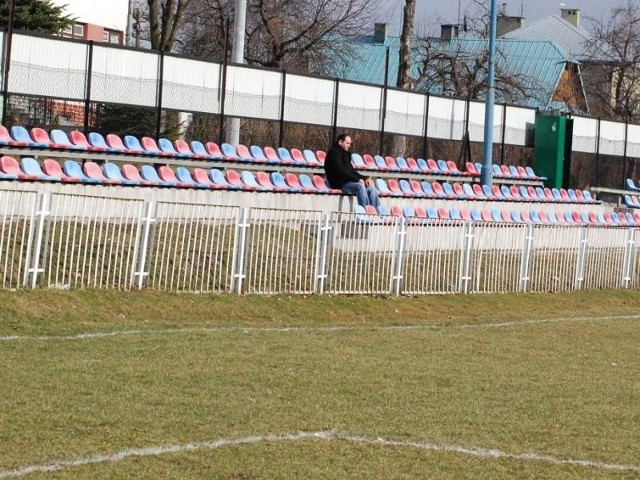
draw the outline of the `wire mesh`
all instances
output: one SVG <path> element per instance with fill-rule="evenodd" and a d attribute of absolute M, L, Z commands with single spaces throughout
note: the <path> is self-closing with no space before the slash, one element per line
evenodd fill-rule
<path fill-rule="evenodd" d="M 35 210 L 36 210 L 37 194 L 32 192 L 0 190 L 0 265 L 1 285 L 3 289 L 12 289 L 19 288 L 25 284 L 29 262 L 29 250 L 32 240 Z"/>

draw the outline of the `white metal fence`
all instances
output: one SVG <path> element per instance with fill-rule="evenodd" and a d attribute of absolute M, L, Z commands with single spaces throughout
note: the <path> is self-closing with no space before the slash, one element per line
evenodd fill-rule
<path fill-rule="evenodd" d="M 0 272 L 3 289 L 30 287 L 139 289 L 146 288 L 169 291 L 275 294 L 279 293 L 402 294 L 565 291 L 589 288 L 635 288 L 638 283 L 638 256 L 639 230 L 628 228 L 571 227 L 449 221 L 410 222 L 400 217 L 380 217 L 349 214 L 161 202 L 90 196 L 5 190 L 0 191 Z"/>

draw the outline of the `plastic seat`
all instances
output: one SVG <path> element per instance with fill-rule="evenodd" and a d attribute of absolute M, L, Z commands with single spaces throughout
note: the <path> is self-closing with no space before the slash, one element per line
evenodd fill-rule
<path fill-rule="evenodd" d="M 51 129 L 51 140 L 53 144 L 58 145 L 62 148 L 68 150 L 75 150 L 79 151 L 86 150 L 88 149 L 84 146 L 80 145 L 76 145 L 72 142 L 64 131 L 59 129 Z"/>
<path fill-rule="evenodd" d="M 406 160 L 407 165 L 411 172 L 416 173 L 421 173 L 421 169 L 415 159 L 411 157 L 407 157 Z"/>
<path fill-rule="evenodd" d="M 23 157 L 20 162 L 20 166 L 22 171 L 27 176 L 31 177 L 35 176 L 38 180 L 43 181 L 59 182 L 62 180 L 60 176 L 56 175 L 50 175 L 44 172 L 41 167 L 39 162 L 35 159 L 30 157 Z"/>
<path fill-rule="evenodd" d="M 446 198 L 451 199 L 457 199 L 457 195 L 452 186 L 453 185 L 448 182 L 443 182 L 442 185 L 443 190 L 446 196 Z"/>
<path fill-rule="evenodd" d="M 107 162 L 102 165 L 102 173 L 105 179 L 121 185 L 128 186 L 139 186 L 141 185 L 140 181 L 126 178 L 123 175 L 119 167 L 115 163 Z"/>
<path fill-rule="evenodd" d="M 16 159 L 10 156 L 2 156 L 0 159 L 0 172 L 2 172 L 4 180 L 13 180 L 18 179 L 22 181 L 36 181 L 40 180 L 37 174 L 33 173 L 27 173 L 23 171 L 20 167 L 20 165 Z"/>
<path fill-rule="evenodd" d="M 389 170 L 389 168 L 383 157 L 380 155 L 374 155 L 374 160 L 379 171 L 380 170 L 385 171 Z"/>
<path fill-rule="evenodd" d="M 429 206 L 426 209 L 427 218 L 432 219 L 439 219 L 438 212 L 438 211 L 435 207 Z"/>
<path fill-rule="evenodd" d="M 50 149 L 67 149 L 66 145 L 62 144 L 58 144 L 54 142 L 50 139 L 49 134 L 43 129 L 39 127 L 33 127 L 31 130 L 31 138 L 37 143 L 45 146 Z"/>
<path fill-rule="evenodd" d="M 422 181 L 421 184 L 422 189 L 424 192 L 426 197 L 429 198 L 433 199 L 438 197 L 438 196 L 434 190 L 432 184 L 427 181 Z"/>
<path fill-rule="evenodd" d="M 319 191 L 313 183 L 311 177 L 308 176 L 310 175 L 304 174 L 300 174 L 298 178 L 299 178 L 299 182 L 302 187 L 303 188 L 312 191 L 313 193 L 320 194 L 325 194 L 328 192 L 325 190 Z"/>
<path fill-rule="evenodd" d="M 235 160 L 236 155 L 234 154 L 230 157 L 222 153 L 220 146 L 217 143 L 209 141 L 211 142 L 206 142 L 205 147 L 206 152 L 214 159 Z"/>
<path fill-rule="evenodd" d="M 236 150 L 234 146 L 228 143 L 222 143 L 220 146 L 220 151 L 222 155 L 224 160 L 243 161 L 251 161 L 251 159 L 242 159 L 238 157 Z"/>
<path fill-rule="evenodd" d="M 415 217 L 415 208 L 409 205 L 406 205 L 402 207 L 402 215 L 406 218 L 410 218 Z"/>
<path fill-rule="evenodd" d="M 365 169 L 367 168 L 362 157 L 362 156 L 357 153 L 352 153 L 351 158 L 354 168 L 359 169 Z"/>
<path fill-rule="evenodd" d="M 177 153 L 179 157 L 187 158 L 200 159 L 207 159 L 208 155 L 206 153 L 202 153 L 198 154 L 193 151 L 185 140 L 181 139 L 176 139 L 174 142 L 174 146 Z M 163 148 L 163 139 L 159 140 L 161 148 Z"/>
<path fill-rule="evenodd" d="M 279 188 L 283 188 L 290 193 L 300 193 L 302 190 L 292 187 L 288 186 L 282 174 L 278 172 L 271 172 L 271 178 L 272 182 L 275 186 Z"/>
<path fill-rule="evenodd" d="M 472 162 L 466 162 L 465 166 L 466 168 L 466 172 L 471 175 L 473 176 L 477 176 L 477 177 L 481 176 L 480 172 L 477 170 L 475 164 Z"/>
<path fill-rule="evenodd" d="M 412 171 L 404 157 L 399 156 L 395 158 L 395 162 L 400 171 L 405 172 L 410 172 Z"/>
<path fill-rule="evenodd" d="M 176 179 L 178 186 L 184 188 L 188 188 L 207 189 L 210 187 L 206 184 L 201 184 L 193 179 L 191 173 L 188 169 L 183 166 L 178 166 L 176 169 L 174 178 Z"/>
<path fill-rule="evenodd" d="M 159 154 L 159 150 L 156 147 L 155 151 L 153 150 L 148 150 L 141 144 L 139 139 L 132 135 L 125 135 L 123 139 L 123 143 L 125 148 L 127 149 L 128 153 L 134 153 L 149 156 L 156 156 Z M 106 140 L 109 141 L 109 138 Z M 153 143 L 155 144 L 155 140 Z"/>
<path fill-rule="evenodd" d="M 89 143 L 87 138 L 83 132 L 76 130 L 69 132 L 69 138 L 71 143 L 80 150 L 86 150 L 90 152 L 105 152 L 108 148 L 104 142 L 104 140 L 101 135 L 100 137 L 102 141 L 100 146 L 95 146 Z"/>
<path fill-rule="evenodd" d="M 400 206 L 396 205 L 392 205 L 390 208 L 390 212 L 391 216 L 399 217 L 403 217 L 403 210 Z"/>
<path fill-rule="evenodd" d="M 411 186 L 411 185 L 408 180 L 404 179 L 400 179 L 398 183 L 399 183 L 400 190 L 408 197 L 412 197 L 416 196 L 416 195 Z"/>
<path fill-rule="evenodd" d="M 193 173 L 193 177 L 194 181 L 202 185 L 206 185 L 210 189 L 217 189 L 221 188 L 221 187 L 213 183 L 210 178 L 206 170 L 202 168 L 194 168 Z"/>
<path fill-rule="evenodd" d="M 309 166 L 317 166 L 317 167 L 321 166 L 321 165 L 313 151 L 306 149 L 303 152 L 303 156 L 306 162 Z"/>
<path fill-rule="evenodd" d="M 387 179 L 387 184 L 390 190 L 394 196 L 409 196 L 412 194 L 407 194 L 403 192 L 399 185 L 399 183 L 396 179 L 392 178 Z"/>
<path fill-rule="evenodd" d="M 318 161 L 323 165 L 326 157 L 326 152 L 322 150 L 317 150 L 315 155 Z"/>
<path fill-rule="evenodd" d="M 430 158 L 426 160 L 427 168 L 427 170 L 435 174 L 441 174 L 443 173 L 440 169 L 437 162 L 433 159 Z"/>
<path fill-rule="evenodd" d="M 243 190 L 248 191 L 252 191 L 257 188 L 251 186 L 244 183 L 239 173 L 236 170 L 230 169 L 225 171 L 225 176 L 228 183 L 232 186 L 237 187 Z"/>
<path fill-rule="evenodd" d="M 153 181 L 145 179 L 140 175 L 140 172 L 136 166 L 129 164 L 124 164 L 121 168 L 122 177 L 129 181 L 134 181 L 138 183 L 143 186 L 158 186 L 158 182 Z"/>
<path fill-rule="evenodd" d="M 364 154 L 362 157 L 367 169 L 374 170 L 378 170 L 378 166 L 374 158 L 369 154 Z"/>
<path fill-rule="evenodd" d="M 21 146 L 27 146 L 33 148 L 48 148 L 49 144 L 46 142 L 39 142 L 34 140 L 31 136 L 26 128 L 20 125 L 15 125 L 11 127 L 11 136 L 16 143 Z"/>
<path fill-rule="evenodd" d="M 28 146 L 28 142 L 18 142 L 12 138 L 7 129 L 4 125 L 0 125 L 0 145 L 7 146 L 15 146 L 24 147 Z"/>
<path fill-rule="evenodd" d="M 133 136 L 127 135 L 125 138 L 125 145 L 129 146 L 130 145 L 133 147 L 139 145 L 142 147 L 142 153 L 145 155 L 150 155 L 164 157 L 169 157 L 174 155 L 168 152 L 163 151 L 152 137 L 147 136 L 143 136 L 140 141 L 136 145 L 137 138 Z"/>
<path fill-rule="evenodd" d="M 462 207 L 458 210 L 460 211 L 460 215 L 463 221 L 467 222 L 471 220 L 471 213 L 469 209 Z"/>
<path fill-rule="evenodd" d="M 251 189 L 259 191 L 268 191 L 272 190 L 271 188 L 262 186 L 257 182 L 256 178 L 252 172 L 247 170 L 240 171 L 240 178 L 243 184 Z"/>
<path fill-rule="evenodd" d="M 449 215 L 452 220 L 462 220 L 462 217 L 460 212 L 458 208 L 454 207 L 451 207 L 449 210 Z"/>
<path fill-rule="evenodd" d="M 289 187 L 302 192 L 303 193 L 315 193 L 315 188 L 308 189 L 308 188 L 302 186 L 299 181 L 298 177 L 294 173 L 287 172 L 284 176 L 285 183 Z"/>
<path fill-rule="evenodd" d="M 251 145 L 250 148 L 250 152 L 255 162 L 263 163 L 267 163 L 268 161 L 266 157 L 262 148 L 256 145 Z"/>
<path fill-rule="evenodd" d="M 462 184 L 456 183 L 452 185 L 453 191 L 453 192 L 458 199 L 467 199 L 467 194 L 464 189 L 465 188 L 461 185 Z M 473 192 L 471 192 L 472 194 L 473 196 Z"/>
<path fill-rule="evenodd" d="M 85 175 L 90 179 L 97 180 L 99 184 L 112 185 L 120 184 L 119 180 L 108 178 L 104 175 L 102 170 L 100 166 L 96 163 L 92 161 L 86 161 L 82 166 L 82 170 Z"/>
<path fill-rule="evenodd" d="M 498 209 L 494 208 L 493 207 L 490 211 L 491 217 L 492 220 L 498 222 L 504 221 L 501 213 Z"/>
<path fill-rule="evenodd" d="M 178 152 L 171 141 L 166 138 L 160 138 L 157 145 L 163 154 L 174 157 L 179 158 L 191 158 L 192 154 L 183 152 Z"/>
<path fill-rule="evenodd" d="M 116 149 L 122 152 L 133 155 L 138 155 L 142 154 L 141 145 L 139 149 L 127 147 L 121 138 L 116 134 L 111 133 L 106 135 L 106 142 L 109 147 L 113 149 Z"/>
<path fill-rule="evenodd" d="M 219 188 L 230 190 L 240 190 L 242 186 L 238 185 L 232 185 L 230 184 L 222 171 L 216 168 L 212 168 L 209 172 L 209 176 L 212 182 Z"/>
<path fill-rule="evenodd" d="M 87 184 L 92 184 L 94 185 L 103 183 L 100 178 L 91 178 L 86 175 L 83 170 L 79 163 L 73 160 L 68 159 L 64 162 L 63 167 L 63 171 L 67 176 L 72 177 L 79 179 L 82 183 Z"/>
<path fill-rule="evenodd" d="M 539 223 L 545 224 L 547 225 L 552 223 L 546 211 L 540 210 L 537 214 L 540 221 Z M 532 216 L 532 220 L 533 218 L 535 222 L 535 219 L 533 215 Z"/>
<path fill-rule="evenodd" d="M 215 156 L 210 153 L 202 142 L 195 140 L 191 141 L 191 152 L 192 150 L 196 156 L 206 158 L 210 160 L 218 160 L 222 158 L 222 156 Z"/>
<path fill-rule="evenodd" d="M 154 167 L 150 165 L 142 165 L 140 169 L 140 173 L 143 179 L 156 183 L 156 185 L 163 187 L 176 187 L 178 183 L 162 179 Z"/>
<path fill-rule="evenodd" d="M 283 147 L 278 147 L 277 152 L 276 150 L 277 155 L 280 160 L 280 163 L 289 164 L 293 164 L 295 163 L 292 157 L 290 152 L 287 148 Z"/>
<path fill-rule="evenodd" d="M 451 174 L 460 176 L 461 175 L 465 175 L 466 172 L 461 172 L 456 164 L 456 163 L 451 160 L 447 160 L 446 162 L 448 169 Z"/>
<path fill-rule="evenodd" d="M 268 173 L 262 171 L 256 172 L 256 179 L 259 186 L 264 190 L 268 190 L 276 192 L 283 192 L 287 190 L 284 188 L 276 187 L 271 180 L 271 178 Z M 325 186 L 325 189 L 328 194 L 328 190 Z"/>
<path fill-rule="evenodd" d="M 163 165 L 158 168 L 158 174 L 161 180 L 175 184 L 176 187 L 181 188 L 194 188 L 194 183 L 185 182 L 178 179 L 175 172 L 169 165 Z"/>
<path fill-rule="evenodd" d="M 236 147 L 236 152 L 237 156 L 241 161 L 246 162 L 254 162 L 255 160 L 249 151 L 248 147 L 246 145 L 242 144 L 237 144 Z"/>
<path fill-rule="evenodd" d="M 377 178 L 375 181 L 375 185 L 379 195 L 384 197 L 389 196 L 394 196 L 395 194 L 389 190 L 388 186 L 385 180 L 381 178 Z"/>
<path fill-rule="evenodd" d="M 282 161 L 274 148 L 269 146 L 264 146 L 263 151 L 268 163 L 276 163 L 289 164 L 293 162 L 283 161 Z"/>
<path fill-rule="evenodd" d="M 482 199 L 477 197 L 479 196 L 475 193 L 475 192 L 471 184 L 467 183 L 463 183 L 465 184 L 462 184 L 462 188 L 464 195 L 467 199 L 471 200 Z M 483 197 L 483 195 L 480 196 Z"/>
<path fill-rule="evenodd" d="M 44 160 L 42 168 L 45 174 L 54 177 L 59 177 L 63 183 L 79 183 L 81 182 L 80 178 L 76 178 L 68 176 L 63 170 L 60 164 L 55 160 L 50 158 Z"/>
<path fill-rule="evenodd" d="M 517 210 L 511 210 L 510 212 L 511 218 L 511 220 L 516 223 L 523 223 L 523 219 L 519 211 Z"/>
<path fill-rule="evenodd" d="M 422 190 L 422 186 L 420 182 L 416 180 L 410 180 L 410 186 L 414 196 L 421 197 L 425 197 L 427 196 L 423 189 Z"/>
<path fill-rule="evenodd" d="M 125 151 L 124 145 L 121 147 L 110 145 L 100 133 L 96 132 L 89 132 L 88 140 L 91 146 L 97 149 L 104 149 L 104 151 L 115 154 L 124 153 Z"/>
<path fill-rule="evenodd" d="M 483 221 L 482 212 L 474 208 L 473 208 L 471 209 L 470 210 L 470 215 L 472 220 L 475 221 Z"/>
<path fill-rule="evenodd" d="M 439 171 L 443 174 L 449 175 L 453 175 L 454 173 L 449 170 L 449 167 L 447 162 L 443 159 L 438 159 L 437 162 L 438 167 Z"/>
<path fill-rule="evenodd" d="M 390 156 L 385 156 L 384 158 L 385 164 L 386 164 L 389 171 L 400 171 L 400 169 L 397 164 L 395 158 L 394 158 Z"/>

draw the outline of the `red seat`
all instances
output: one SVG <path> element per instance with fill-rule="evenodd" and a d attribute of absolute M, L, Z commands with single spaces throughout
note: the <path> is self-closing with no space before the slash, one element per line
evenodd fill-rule
<path fill-rule="evenodd" d="M 481 212 L 481 216 L 483 221 L 487 221 L 489 222 L 494 221 L 493 219 L 490 211 L 486 209 L 482 209 Z"/>
<path fill-rule="evenodd" d="M 162 181 L 175 183 L 176 186 L 180 188 L 193 188 L 194 185 L 184 182 L 178 180 L 172 168 L 166 165 L 158 167 L 158 175 Z"/>
<path fill-rule="evenodd" d="M 368 154 L 363 154 L 362 157 L 367 169 L 373 169 L 377 170 L 379 168 L 378 167 L 372 155 Z"/>
<path fill-rule="evenodd" d="M 82 166 L 83 172 L 86 176 L 90 178 L 99 180 L 103 184 L 120 184 L 120 182 L 116 180 L 105 177 L 99 165 L 94 162 L 90 161 L 86 161 Z"/>
<path fill-rule="evenodd" d="M 397 180 L 392 178 L 387 179 L 387 184 L 389 188 L 389 189 L 394 195 L 399 196 L 408 196 L 410 195 L 402 191 Z"/>
<path fill-rule="evenodd" d="M 35 142 L 40 143 L 47 144 L 48 148 L 55 149 L 67 149 L 67 145 L 52 142 L 47 132 L 43 129 L 38 127 L 31 128 L 31 135 Z"/>
<path fill-rule="evenodd" d="M 267 160 L 267 161 L 277 163 L 288 163 L 290 162 L 285 162 L 281 160 L 280 160 L 275 149 L 269 146 L 263 147 L 263 151 Z"/>
<path fill-rule="evenodd" d="M 210 155 L 219 159 L 231 160 L 235 160 L 237 158 L 229 157 L 225 157 L 222 153 L 220 149 L 219 145 L 214 142 L 207 142 L 205 146 L 206 150 L 209 154 Z"/>
<path fill-rule="evenodd" d="M 427 158 L 427 165 L 430 171 L 434 173 L 441 173 L 436 161 L 433 159 L 429 158 L 428 160 Z"/>
<path fill-rule="evenodd" d="M 297 189 L 305 193 L 316 193 L 316 189 L 306 188 L 300 184 L 299 179 L 295 174 L 289 172 L 284 175 L 285 182 L 289 187 Z"/>
<path fill-rule="evenodd" d="M 466 174 L 466 172 L 461 172 L 457 166 L 452 160 L 447 160 L 446 163 L 450 173 L 455 175 L 459 175 Z"/>
<path fill-rule="evenodd" d="M 237 154 L 239 158 L 246 160 L 254 161 L 255 160 L 249 151 L 248 147 L 246 145 L 242 144 L 237 144 L 236 149 Z"/>
<path fill-rule="evenodd" d="M 206 159 L 207 157 L 201 154 L 197 154 L 193 152 L 186 141 L 182 139 L 176 139 L 174 142 L 175 148 L 178 153 L 183 155 L 187 155 L 195 159 Z"/>
<path fill-rule="evenodd" d="M 466 165 L 466 172 L 471 175 L 476 176 L 480 176 L 481 174 L 477 170 L 475 163 L 471 162 L 466 162 L 465 167 Z"/>
<path fill-rule="evenodd" d="M 140 185 L 147 186 L 157 186 L 159 183 L 153 181 L 144 179 L 140 174 L 138 168 L 133 165 L 129 164 L 124 164 L 121 168 L 122 174 L 125 179 L 132 180 L 140 183 Z"/>
<path fill-rule="evenodd" d="M 225 171 L 225 176 L 229 184 L 239 187 L 244 190 L 248 190 L 249 191 L 257 189 L 252 186 L 246 185 L 242 180 L 239 174 L 236 170 L 230 169 Z"/>
<path fill-rule="evenodd" d="M 84 148 L 90 152 L 103 152 L 107 150 L 103 147 L 97 147 L 90 144 L 87 139 L 83 132 L 76 130 L 70 132 L 69 137 L 70 135 L 70 140 L 72 144 Z"/>
<path fill-rule="evenodd" d="M 172 154 L 161 150 L 153 138 L 144 135 L 141 139 L 141 144 L 147 153 L 152 153 L 152 154 L 164 157 L 168 157 L 172 156 Z"/>
<path fill-rule="evenodd" d="M 8 174 L 16 175 L 19 180 L 28 181 L 37 181 L 41 179 L 36 175 L 30 175 L 23 172 L 17 160 L 10 156 L 2 156 L 0 159 L 0 169 L 3 173 Z"/>
<path fill-rule="evenodd" d="M 416 172 L 420 172 L 421 170 L 416 161 L 413 157 L 407 157 L 406 160 L 408 166 L 411 170 L 412 171 Z"/>
<path fill-rule="evenodd" d="M 454 183 L 453 186 L 453 190 L 456 195 L 461 199 L 467 197 L 467 194 L 465 193 L 463 188 L 461 184 L 457 183 Z"/>
<path fill-rule="evenodd" d="M 414 209 L 414 213 L 416 217 L 422 218 L 426 218 L 427 216 L 425 209 L 421 206 L 416 206 Z"/>
<path fill-rule="evenodd" d="M 459 210 L 461 218 L 465 221 L 469 221 L 471 220 L 471 216 L 470 211 L 466 208 L 460 208 Z"/>
<path fill-rule="evenodd" d="M 82 179 L 78 178 L 69 176 L 65 174 L 60 164 L 56 160 L 48 158 L 43 161 L 43 169 L 44 173 L 48 175 L 60 177 L 64 183 L 80 183 Z"/>
<path fill-rule="evenodd" d="M 322 150 L 317 150 L 316 153 L 316 157 L 320 163 L 324 163 L 326 156 L 326 152 Z"/>
<path fill-rule="evenodd" d="M 404 217 L 403 212 L 401 207 L 397 205 L 392 205 L 390 208 L 390 212 L 392 216 L 400 217 Z"/>
<path fill-rule="evenodd" d="M 511 172 L 508 166 L 503 164 L 500 167 L 503 177 L 507 178 L 511 178 L 512 176 Z"/>
<path fill-rule="evenodd" d="M 193 173 L 193 178 L 195 182 L 206 185 L 211 189 L 222 189 L 225 188 L 212 182 L 209 177 L 206 170 L 202 168 L 194 168 Z"/>
<path fill-rule="evenodd" d="M 390 170 L 399 170 L 399 168 L 396 161 L 393 157 L 389 156 L 385 156 L 384 158 L 385 162 Z"/>
<path fill-rule="evenodd" d="M 290 151 L 292 159 L 297 163 L 306 163 L 306 161 L 302 152 L 302 151 L 296 148 L 292 148 Z"/>
<path fill-rule="evenodd" d="M 117 135 L 111 133 L 106 136 L 106 142 L 109 147 L 122 150 L 125 153 L 138 155 L 142 153 L 141 150 L 134 149 L 130 149 L 125 146 L 121 138 Z"/>
<path fill-rule="evenodd" d="M 500 215 L 503 221 L 506 222 L 512 222 L 513 220 L 511 216 L 509 211 L 505 210 L 501 210 L 500 213 Z"/>
<path fill-rule="evenodd" d="M 441 219 L 450 219 L 450 216 L 448 208 L 442 207 L 437 208 L 438 216 Z"/>

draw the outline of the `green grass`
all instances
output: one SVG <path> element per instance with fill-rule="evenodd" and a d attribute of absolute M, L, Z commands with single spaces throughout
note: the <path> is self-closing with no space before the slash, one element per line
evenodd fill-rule
<path fill-rule="evenodd" d="M 332 431 L 335 438 L 264 442 L 207 448 L 67 467 L 56 473 L 35 472 L 24 478 L 206 478 L 235 479 L 292 478 L 487 478 L 639 478 L 640 471 L 623 471 L 512 458 L 491 458 L 411 447 L 408 442 L 494 449 L 510 454 L 532 453 L 611 464 L 640 465 L 637 447 L 640 443 L 640 365 L 639 292 L 622 291 L 579 292 L 570 294 L 447 296 L 408 298 L 195 295 L 142 292 L 36 290 L 0 293 L 0 337 L 20 336 L 13 340 L 0 340 L 0 446 L 0 477 L 9 470 L 130 450 L 290 433 Z M 64 339 L 60 336 L 128 331 L 137 333 L 82 339 Z M 345 435 L 402 442 L 397 446 L 350 441 Z M 516 322 L 520 325 L 489 327 L 497 322 Z M 310 327 L 283 331 L 269 327 Z M 530 319 L 559 320 L 532 323 Z M 415 328 L 389 328 L 404 324 Z"/>

